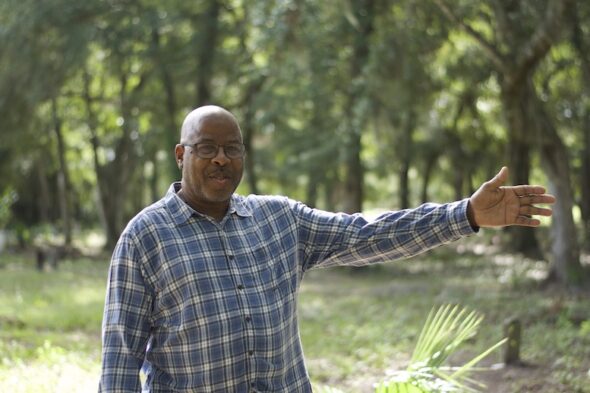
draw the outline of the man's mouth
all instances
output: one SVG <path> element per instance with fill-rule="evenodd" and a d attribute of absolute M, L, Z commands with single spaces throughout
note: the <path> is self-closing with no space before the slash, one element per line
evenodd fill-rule
<path fill-rule="evenodd" d="M 208 177 L 213 180 L 220 183 L 225 183 L 230 181 L 231 177 L 229 174 L 226 174 L 221 172 L 217 172 L 209 175 Z"/>

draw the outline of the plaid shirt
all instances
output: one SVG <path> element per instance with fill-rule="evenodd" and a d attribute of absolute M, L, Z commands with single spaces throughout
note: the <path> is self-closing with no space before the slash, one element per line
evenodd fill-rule
<path fill-rule="evenodd" d="M 352 215 L 316 210 L 284 197 L 233 195 L 226 216 L 219 222 L 195 212 L 176 195 L 177 183 L 172 185 L 163 199 L 148 207 L 130 221 L 115 248 L 110 268 L 103 324 L 103 365 L 99 391 L 105 392 L 141 392 L 139 370 L 144 365 L 147 375 L 143 392 L 311 392 L 311 386 L 305 366 L 299 335 L 296 310 L 298 288 L 305 272 L 310 268 L 340 265 L 356 266 L 408 257 L 474 232 L 466 217 L 467 200 L 443 205 L 426 204 L 415 209 L 387 213 L 370 222 L 358 214 Z"/>

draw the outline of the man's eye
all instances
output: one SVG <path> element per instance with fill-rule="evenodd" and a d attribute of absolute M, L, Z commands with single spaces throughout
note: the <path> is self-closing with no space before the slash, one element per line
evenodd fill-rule
<path fill-rule="evenodd" d="M 198 150 L 199 148 L 199 152 L 206 154 L 209 154 L 214 152 L 217 150 L 217 146 L 213 145 L 199 145 Z"/>

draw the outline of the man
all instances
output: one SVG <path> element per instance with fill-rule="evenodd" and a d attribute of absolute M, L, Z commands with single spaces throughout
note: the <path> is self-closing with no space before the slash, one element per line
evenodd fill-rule
<path fill-rule="evenodd" d="M 551 209 L 533 206 L 540 203 L 553 203 L 555 199 L 538 186 L 501 187 L 508 175 L 506 167 L 468 199 L 444 205 L 426 204 L 415 209 L 386 213 L 370 223 L 360 215 L 335 214 L 316 210 L 284 197 L 260 196 L 241 196 L 234 194 L 243 173 L 244 147 L 238 122 L 231 113 L 220 107 L 206 105 L 191 112 L 182 125 L 180 142 L 175 149 L 177 163 L 182 172 L 182 181 L 172 185 L 164 198 L 143 210 L 126 227 L 114 251 L 110 269 L 103 325 L 103 362 L 100 390 L 104 392 L 140 392 L 139 370 L 144 365 L 147 375 L 144 392 L 312 392 L 300 344 L 296 310 L 297 291 L 304 273 L 311 268 L 339 265 L 362 265 L 415 255 L 439 245 L 471 234 L 480 227 L 514 225 L 536 226 L 541 223 L 531 215 L 551 216 Z"/>

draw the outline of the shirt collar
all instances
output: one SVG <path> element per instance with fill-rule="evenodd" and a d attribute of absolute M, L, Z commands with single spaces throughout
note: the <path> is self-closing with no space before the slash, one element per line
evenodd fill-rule
<path fill-rule="evenodd" d="M 176 182 L 171 184 L 164 198 L 164 202 L 171 214 L 173 219 L 176 224 L 183 224 L 194 214 L 202 215 L 193 209 L 180 198 L 177 193 L 180 188 L 180 182 Z M 230 200 L 230 205 L 228 210 L 228 214 L 236 214 L 243 217 L 249 217 L 253 215 L 250 209 L 245 203 L 242 197 L 236 194 L 233 194 Z"/>
<path fill-rule="evenodd" d="M 245 202 L 243 197 L 237 194 L 233 194 L 230 201 L 229 213 L 235 213 L 240 216 L 244 217 L 248 217 L 252 216 L 252 212 Z"/>

